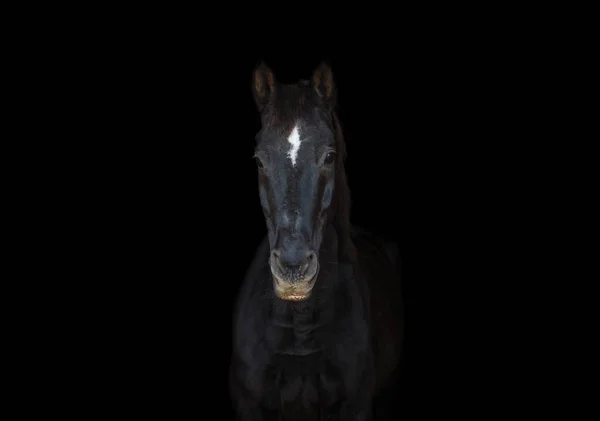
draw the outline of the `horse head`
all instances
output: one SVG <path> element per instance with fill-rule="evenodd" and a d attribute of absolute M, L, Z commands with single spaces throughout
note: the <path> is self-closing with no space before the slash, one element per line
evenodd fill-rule
<path fill-rule="evenodd" d="M 292 84 L 280 84 L 267 64 L 261 63 L 254 69 L 252 89 L 261 119 L 261 128 L 256 137 L 255 157 L 258 168 L 259 194 L 267 228 L 270 246 L 269 264 L 272 274 L 275 293 L 281 300 L 302 301 L 310 296 L 320 271 L 319 254 L 326 224 L 331 222 L 336 184 L 336 172 L 343 171 L 342 162 L 344 153 L 343 144 L 338 139 L 339 127 L 334 113 L 335 99 L 335 89 L 332 71 L 328 63 L 321 63 L 313 73 L 311 79 Z"/>

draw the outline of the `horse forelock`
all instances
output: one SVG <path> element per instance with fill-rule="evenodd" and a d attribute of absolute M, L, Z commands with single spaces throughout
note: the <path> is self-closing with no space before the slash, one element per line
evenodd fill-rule
<path fill-rule="evenodd" d="M 263 112 L 263 120 L 264 128 L 274 132 L 280 135 L 287 135 L 292 131 L 298 120 L 306 120 L 310 114 L 311 108 L 308 100 L 311 93 L 305 87 L 298 85 L 282 85 L 275 96 Z"/>

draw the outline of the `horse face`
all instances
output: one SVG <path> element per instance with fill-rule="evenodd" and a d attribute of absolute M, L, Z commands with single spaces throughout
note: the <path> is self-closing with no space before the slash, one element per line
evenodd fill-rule
<path fill-rule="evenodd" d="M 255 154 L 258 170 L 260 200 L 265 217 L 271 249 L 269 262 L 273 278 L 275 294 L 283 300 L 298 301 L 308 299 L 316 281 L 319 268 L 319 252 L 328 211 L 333 197 L 336 155 L 334 135 L 327 109 L 308 83 L 278 87 L 277 98 L 263 114 L 263 125 L 257 137 L 257 146 Z"/>

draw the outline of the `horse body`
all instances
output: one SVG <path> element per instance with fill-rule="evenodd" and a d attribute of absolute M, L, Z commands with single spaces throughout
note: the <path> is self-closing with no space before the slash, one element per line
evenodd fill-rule
<path fill-rule="evenodd" d="M 373 397 L 393 371 L 398 360 L 401 340 L 401 311 L 398 286 L 390 288 L 397 280 L 395 246 L 350 228 L 348 216 L 348 194 L 343 165 L 344 146 L 339 125 L 330 105 L 333 93 L 330 69 L 322 66 L 313 76 L 312 84 L 305 83 L 285 89 L 277 86 L 270 70 L 263 65 L 255 73 L 255 98 L 263 117 L 263 127 L 287 128 L 279 132 L 272 130 L 262 133 L 258 152 L 261 203 L 265 212 L 268 235 L 259 247 L 239 293 L 234 320 L 233 353 L 230 371 L 230 383 L 233 400 L 241 420 L 370 420 Z"/>

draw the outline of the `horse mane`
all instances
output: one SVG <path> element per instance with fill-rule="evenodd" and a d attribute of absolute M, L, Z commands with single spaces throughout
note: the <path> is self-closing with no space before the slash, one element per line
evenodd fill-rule
<path fill-rule="evenodd" d="M 334 196 L 334 207 L 333 224 L 338 232 L 340 248 L 340 260 L 355 261 L 356 257 L 356 250 L 351 238 L 351 224 L 350 219 L 351 197 L 345 169 L 345 161 L 347 154 L 346 146 L 341 125 L 336 112 L 333 109 L 331 113 L 332 116 L 337 153 L 339 158 L 337 162 L 336 171 L 335 189 L 337 193 Z"/>

